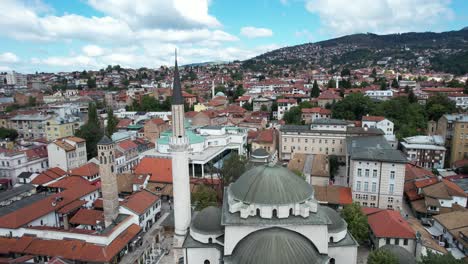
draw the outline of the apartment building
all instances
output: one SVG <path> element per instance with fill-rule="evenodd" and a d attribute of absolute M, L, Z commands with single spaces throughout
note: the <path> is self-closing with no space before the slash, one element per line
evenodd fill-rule
<path fill-rule="evenodd" d="M 79 167 L 83 165 L 87 162 L 86 142 L 84 139 L 72 136 L 68 137 L 57 139 L 48 144 L 47 148 L 49 160 L 49 167 L 58 167 L 66 171 Z"/>
<path fill-rule="evenodd" d="M 350 136 L 364 136 L 383 135 L 383 133 L 380 129 L 372 128 L 368 128 L 354 127 L 354 125 L 346 121 L 333 119 L 317 119 L 310 125 L 286 125 L 281 127 L 280 132 L 280 144 L 279 157 L 283 160 L 289 160 L 293 157 L 293 153 L 335 155 L 341 157 L 343 160 L 346 155 L 346 138 Z"/>
<path fill-rule="evenodd" d="M 292 107 L 297 106 L 297 101 L 294 99 L 279 99 L 277 100 L 278 110 L 277 115 L 277 119 L 280 120 L 282 119 L 286 111 L 289 111 Z"/>
<path fill-rule="evenodd" d="M 452 164 L 456 161 L 461 160 L 468 157 L 468 115 L 464 114 L 446 114 L 439 119 L 437 123 L 437 135 L 441 135 L 445 140 L 446 147 L 448 148 L 447 152 L 450 153 L 450 164 Z"/>
<path fill-rule="evenodd" d="M 67 117 L 63 117 L 57 116 L 58 117 L 53 117 L 46 122 L 46 137 L 48 141 L 52 141 L 59 138 L 69 137 L 74 135 L 76 130 L 80 127 L 80 118 L 72 116 Z"/>
<path fill-rule="evenodd" d="M 440 136 L 416 136 L 412 137 L 408 137 L 403 139 L 401 143 L 401 149 L 409 161 L 414 163 L 419 166 L 429 169 L 435 169 L 444 168 L 445 157 L 446 149 L 444 146 L 444 139 Z"/>
<path fill-rule="evenodd" d="M 375 128 L 381 129 L 385 134 L 386 135 L 393 135 L 394 133 L 394 123 L 391 121 L 382 116 L 371 116 L 367 115 L 362 117 L 362 127 Z"/>
<path fill-rule="evenodd" d="M 10 119 L 10 128 L 15 129 L 18 133 L 20 137 L 25 139 L 42 138 L 46 136 L 45 130 L 46 122 L 50 119 L 51 115 L 46 115 L 39 113 L 35 114 L 21 114 L 15 116 Z"/>
<path fill-rule="evenodd" d="M 405 165 L 407 161 L 406 157 L 398 150 L 393 149 L 383 136 L 374 136 L 372 137 L 350 137 L 347 139 L 346 170 L 348 180 L 353 193 L 353 200 L 365 207 L 375 207 L 383 209 L 393 209 L 400 210 L 402 207 L 403 194 L 405 177 Z"/>
<path fill-rule="evenodd" d="M 25 172 L 36 173 L 40 173 L 47 169 L 48 169 L 48 162 L 47 151 L 45 146 L 37 146 L 26 150 L 14 150 L 0 149 L 0 178 L 6 178 L 11 180 L 13 184 L 18 183 L 18 177 L 21 173 Z"/>
<path fill-rule="evenodd" d="M 301 110 L 302 114 L 301 119 L 305 124 L 310 124 L 314 121 L 318 119 L 327 119 L 331 118 L 331 110 L 323 108 L 317 107 L 313 107 L 315 108 L 302 108 Z"/>

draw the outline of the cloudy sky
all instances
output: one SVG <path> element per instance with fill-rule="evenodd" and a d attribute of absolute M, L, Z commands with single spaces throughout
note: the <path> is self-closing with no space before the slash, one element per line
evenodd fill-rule
<path fill-rule="evenodd" d="M 348 34 L 361 32 L 388 33 L 415 31 L 439 31 L 456 30 L 468 25 L 468 1 L 464 0 L 277 0 L 0 0 L 0 71 L 16 70 L 22 72 L 49 71 L 64 71 L 102 68 L 109 64 L 119 64 L 125 67 L 156 67 L 172 63 L 174 49 L 179 48 L 179 59 L 182 64 L 196 62 L 245 59 L 279 47 L 317 41 Z"/>

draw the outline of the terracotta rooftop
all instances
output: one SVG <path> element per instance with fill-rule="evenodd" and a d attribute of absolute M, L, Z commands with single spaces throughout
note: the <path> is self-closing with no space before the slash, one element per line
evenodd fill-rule
<path fill-rule="evenodd" d="M 117 128 L 121 128 L 123 129 L 128 127 L 128 126 L 132 124 L 133 120 L 129 119 L 121 119 L 117 125 Z"/>
<path fill-rule="evenodd" d="M 70 173 L 71 177 L 72 176 L 91 177 L 96 175 L 99 174 L 99 165 L 93 162 L 89 162 L 77 168 L 71 170 Z"/>
<path fill-rule="evenodd" d="M 383 116 L 363 116 L 362 119 L 362 121 L 366 121 L 379 122 L 385 119 L 385 117 Z"/>
<path fill-rule="evenodd" d="M 127 151 L 138 147 L 138 145 L 136 143 L 129 139 L 121 141 L 117 145 L 118 147 L 125 151 Z"/>
<path fill-rule="evenodd" d="M 352 197 L 351 188 L 333 185 L 323 186 L 317 186 L 313 186 L 315 193 L 315 197 L 319 202 L 323 203 L 343 205 L 352 204 Z"/>
<path fill-rule="evenodd" d="M 322 115 L 331 115 L 331 110 L 319 107 L 314 107 L 312 108 L 302 108 L 301 111 L 303 113 L 318 113 Z"/>
<path fill-rule="evenodd" d="M 82 225 L 96 225 L 98 221 L 103 221 L 104 219 L 103 211 L 99 210 L 85 209 L 80 209 L 70 220 L 69 222 L 73 224 Z"/>
<path fill-rule="evenodd" d="M 151 206 L 159 200 L 159 197 L 146 190 L 144 190 L 136 192 L 127 198 L 122 204 L 123 207 L 125 207 L 139 215 L 141 215 L 145 213 Z"/>
<path fill-rule="evenodd" d="M 390 210 L 382 210 L 371 213 L 367 214 L 368 218 L 368 223 L 373 233 L 377 237 L 381 237 L 402 238 L 415 239 L 415 232 L 401 215 L 398 211 Z"/>
<path fill-rule="evenodd" d="M 275 138 L 276 130 L 274 129 L 267 129 L 259 131 L 257 137 L 253 140 L 254 142 L 263 143 L 273 143 Z"/>
<path fill-rule="evenodd" d="M 150 182 L 155 182 L 172 183 L 172 164 L 171 159 L 164 158 L 144 157 L 140 162 L 135 168 L 135 174 L 150 174 Z"/>
<path fill-rule="evenodd" d="M 49 169 L 45 171 L 40 174 L 35 178 L 31 181 L 31 184 L 38 185 L 42 185 L 61 177 L 66 175 L 68 173 L 58 167 L 52 167 L 54 168 L 49 168 Z"/>

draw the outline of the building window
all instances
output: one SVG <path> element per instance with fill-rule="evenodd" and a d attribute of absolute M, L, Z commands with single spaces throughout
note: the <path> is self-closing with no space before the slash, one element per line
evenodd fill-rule
<path fill-rule="evenodd" d="M 393 179 L 391 180 L 395 179 L 395 171 L 391 171 L 390 174 L 390 179 Z"/>
<path fill-rule="evenodd" d="M 373 182 L 372 185 L 372 192 L 376 192 L 376 182 Z"/>
<path fill-rule="evenodd" d="M 368 203 L 367 202 L 363 202 L 363 206 L 366 207 L 368 206 Z"/>
<path fill-rule="evenodd" d="M 391 239 L 390 238 L 386 238 L 386 244 L 391 244 Z"/>
<path fill-rule="evenodd" d="M 404 245 L 408 245 L 408 239 L 404 239 L 403 243 Z"/>
<path fill-rule="evenodd" d="M 376 207 L 376 204 L 374 203 L 370 203 L 370 207 Z"/>
<path fill-rule="evenodd" d="M 388 203 L 393 203 L 393 197 L 388 197 Z"/>
<path fill-rule="evenodd" d="M 371 201 L 376 201 L 376 196 L 375 195 L 371 195 Z"/>
<path fill-rule="evenodd" d="M 377 171 L 375 168 L 373 171 L 373 177 L 376 178 L 377 176 Z"/>
<path fill-rule="evenodd" d="M 399 239 L 397 238 L 395 238 L 395 245 L 399 245 Z"/>
<path fill-rule="evenodd" d="M 358 169 L 357 172 L 357 176 L 360 177 L 362 176 L 362 169 Z"/>
<path fill-rule="evenodd" d="M 367 169 L 365 171 L 365 177 L 369 177 L 369 173 L 370 171 L 371 170 Z"/>
<path fill-rule="evenodd" d="M 389 187 L 389 191 L 392 195 L 394 191 L 394 184 L 390 184 Z"/>
<path fill-rule="evenodd" d="M 368 186 L 369 188 L 368 184 L 369 186 L 368 182 L 364 182 L 364 191 L 368 192 L 366 191 L 368 191 Z"/>
<path fill-rule="evenodd" d="M 361 181 L 357 181 L 356 186 L 356 190 L 360 191 L 361 187 Z"/>

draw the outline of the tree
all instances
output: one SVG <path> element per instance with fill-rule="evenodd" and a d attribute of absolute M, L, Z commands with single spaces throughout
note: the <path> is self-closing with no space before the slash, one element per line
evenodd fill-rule
<path fill-rule="evenodd" d="M 311 90 L 311 97 L 316 98 L 320 95 L 320 90 L 318 84 L 316 80 L 315 79 Z"/>
<path fill-rule="evenodd" d="M 223 161 L 223 165 L 219 172 L 224 186 L 226 186 L 238 179 L 241 174 L 245 172 L 247 163 L 247 161 L 245 157 L 238 154 L 234 152 L 232 152 L 229 158 L 228 158 Z"/>
<path fill-rule="evenodd" d="M 268 107 L 264 104 L 262 104 L 260 110 L 260 111 L 267 112 L 268 111 Z"/>
<path fill-rule="evenodd" d="M 193 202 L 195 205 L 195 210 L 199 211 L 207 207 L 212 206 L 217 206 L 217 194 L 215 190 L 205 185 L 199 185 L 196 191 L 192 194 L 192 198 Z"/>
<path fill-rule="evenodd" d="M 351 74 L 350 70 L 348 68 L 344 68 L 341 72 L 341 76 L 343 77 L 344 76 L 350 76 Z"/>
<path fill-rule="evenodd" d="M 468 78 L 465 83 L 463 92 L 464 94 L 468 94 Z"/>
<path fill-rule="evenodd" d="M 369 254 L 367 261 L 368 264 L 398 264 L 399 262 L 397 258 L 394 254 L 387 250 L 382 249 L 378 249 L 373 251 Z"/>
<path fill-rule="evenodd" d="M 453 257 L 450 253 L 442 255 L 440 254 L 434 253 L 429 250 L 428 250 L 426 256 L 422 256 L 421 261 L 418 263 L 423 264 L 461 264 L 466 263 L 462 260 L 458 260 Z"/>
<path fill-rule="evenodd" d="M 79 137 L 85 139 L 86 141 L 87 154 L 88 160 L 92 158 L 97 156 L 97 144 L 104 134 L 100 126 L 100 124 L 95 103 L 90 103 L 88 107 L 88 119 L 87 123 L 82 126 L 77 130 L 75 134 Z"/>
<path fill-rule="evenodd" d="M 410 91 L 409 89 L 408 95 L 408 99 L 410 103 L 417 103 L 418 101 L 418 100 L 412 89 Z"/>
<path fill-rule="evenodd" d="M 334 79 L 330 79 L 328 82 L 327 87 L 330 88 L 335 88 L 336 86 L 336 81 Z"/>
<path fill-rule="evenodd" d="M 292 107 L 290 110 L 285 112 L 283 116 L 283 120 L 287 123 L 285 124 L 293 124 L 300 125 L 301 123 L 301 111 L 300 107 Z"/>
<path fill-rule="evenodd" d="M 241 96 L 245 93 L 245 91 L 242 84 L 239 84 L 236 89 L 235 92 L 234 96 L 234 100 Z"/>
<path fill-rule="evenodd" d="M 368 239 L 368 235 L 369 229 L 367 219 L 367 217 L 362 213 L 360 205 L 357 203 L 353 203 L 345 206 L 342 212 L 343 219 L 348 223 L 348 229 L 357 241 L 360 243 Z"/>
<path fill-rule="evenodd" d="M 434 96 L 433 96 L 428 99 L 426 105 L 426 112 L 429 119 L 430 120 L 437 120 L 443 115 L 448 113 L 452 113 L 456 112 L 456 104 L 445 95 L 439 94 Z"/>
<path fill-rule="evenodd" d="M 109 137 L 111 137 L 113 133 L 115 133 L 117 130 L 117 126 L 119 122 L 119 121 L 115 116 L 113 113 L 113 112 L 112 108 L 109 108 L 107 112 L 107 120 L 106 135 Z"/>
<path fill-rule="evenodd" d="M 95 88 L 97 87 L 96 83 L 96 79 L 94 78 L 90 78 L 92 77 L 88 78 L 87 83 L 88 88 L 93 89 L 91 88 Z"/>
<path fill-rule="evenodd" d="M 12 129 L 4 128 L 5 127 L 0 127 L 0 137 L 1 139 L 5 139 L 7 138 L 13 141 L 18 137 L 18 134 L 16 130 Z"/>
<path fill-rule="evenodd" d="M 360 93 L 352 93 L 333 105 L 332 110 L 332 114 L 333 118 L 349 120 L 361 120 L 362 116 L 371 113 L 375 107 L 375 103 L 368 97 Z"/>
<path fill-rule="evenodd" d="M 376 78 L 377 74 L 377 72 L 375 68 L 374 67 L 370 76 L 370 77 L 375 78 Z"/>
<path fill-rule="evenodd" d="M 330 177 L 333 178 L 338 170 L 340 165 L 338 159 L 339 158 L 335 155 L 330 155 L 329 158 L 329 165 Z"/>
<path fill-rule="evenodd" d="M 383 80 L 380 84 L 380 90 L 387 90 L 387 83 L 384 81 Z"/>
<path fill-rule="evenodd" d="M 32 107 L 35 106 L 36 106 L 36 97 L 30 96 L 28 98 L 28 106 Z"/>
<path fill-rule="evenodd" d="M 246 102 L 241 106 L 248 111 L 253 111 L 253 104 L 249 102 Z"/>
<path fill-rule="evenodd" d="M 396 78 L 392 80 L 391 87 L 395 88 L 399 88 L 399 84 L 397 79 Z"/>

